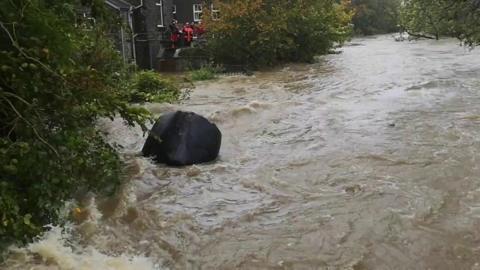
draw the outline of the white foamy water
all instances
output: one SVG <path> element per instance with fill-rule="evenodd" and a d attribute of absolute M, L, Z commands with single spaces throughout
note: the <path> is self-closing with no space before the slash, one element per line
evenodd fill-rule
<path fill-rule="evenodd" d="M 81 243 L 81 239 L 95 234 L 97 227 L 102 216 L 97 207 L 93 198 L 91 198 L 84 209 L 74 208 L 72 203 L 67 204 L 65 212 L 69 210 L 76 211 L 82 221 L 77 226 L 70 223 L 62 227 L 56 226 L 49 226 L 47 231 L 40 237 L 32 243 L 23 248 L 12 247 L 6 263 L 6 269 L 57 270 L 137 270 L 141 269 L 150 270 L 160 270 L 159 266 L 154 264 L 149 258 L 139 255 L 117 254 L 108 254 L 100 251 L 91 245 L 85 245 Z"/>

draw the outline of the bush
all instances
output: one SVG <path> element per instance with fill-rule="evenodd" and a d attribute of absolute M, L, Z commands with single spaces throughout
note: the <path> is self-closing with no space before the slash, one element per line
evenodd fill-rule
<path fill-rule="evenodd" d="M 219 71 L 219 69 L 214 67 L 210 65 L 201 68 L 197 70 L 190 71 L 189 74 L 189 79 L 193 81 L 202 81 L 211 80 L 216 78 Z"/>
<path fill-rule="evenodd" d="M 112 118 L 120 116 L 130 125 L 138 124 L 145 128 L 144 122 L 150 117 L 145 110 L 130 107 L 123 86 L 128 82 L 129 72 L 118 53 L 114 50 L 111 41 L 104 37 L 114 23 L 106 21 L 110 17 L 103 13 L 104 1 L 94 0 L 75 0 L 53 1 L 48 0 L 20 1 L 1 1 L 0 6 L 0 223 L 0 247 L 13 242 L 26 242 L 42 230 L 45 224 L 58 222 L 59 209 L 76 194 L 91 191 L 110 194 L 122 180 L 122 161 L 113 147 L 106 143 L 104 137 L 94 126 L 99 118 Z M 96 24 L 92 25 L 76 17 L 76 12 L 82 4 L 91 9 L 96 16 Z"/>
<path fill-rule="evenodd" d="M 327 53 L 335 43 L 342 43 L 348 38 L 351 31 L 350 21 L 353 14 L 347 10 L 348 2 L 343 0 L 341 4 L 334 0 L 327 0 L 321 1 L 311 0 L 276 1 L 270 0 L 234 0 L 226 2 L 217 1 L 213 4 L 221 10 L 221 16 L 219 20 L 212 19 L 211 12 L 206 11 L 205 18 L 207 33 L 207 49 L 217 63 L 232 65 L 246 65 L 255 67 L 264 66 L 269 66 L 288 61 L 312 61 L 315 55 Z"/>
<path fill-rule="evenodd" d="M 168 102 L 170 103 L 176 101 L 179 97 L 180 91 L 177 85 L 172 81 L 166 78 L 164 78 L 159 74 L 153 71 L 140 71 L 134 75 L 132 81 L 131 86 L 130 101 L 139 103 L 144 102 Z"/>
<path fill-rule="evenodd" d="M 43 225 L 57 222 L 59 211 L 64 205 L 66 200 L 71 199 L 75 193 L 83 194 L 90 191 L 106 195 L 112 194 L 116 187 L 121 183 L 122 177 L 121 173 L 122 163 L 116 152 L 111 146 L 104 142 L 102 135 L 92 128 L 83 130 L 79 132 L 59 132 L 49 138 L 49 143 L 53 146 L 62 146 L 55 149 L 57 153 L 47 150 L 42 142 L 26 141 L 17 142 L 13 143 L 4 139 L 0 139 L 0 161 L 3 165 L 0 186 L 0 208 L 2 212 L 0 231 L 1 243 L 6 244 L 16 241 L 22 242 L 41 232 Z"/>

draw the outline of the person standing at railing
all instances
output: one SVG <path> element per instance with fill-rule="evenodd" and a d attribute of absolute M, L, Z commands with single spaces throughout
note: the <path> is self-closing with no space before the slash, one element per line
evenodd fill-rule
<path fill-rule="evenodd" d="M 169 26 L 170 34 L 170 40 L 172 43 L 171 47 L 172 49 L 176 49 L 178 46 L 178 42 L 180 38 L 180 33 L 177 25 L 177 21 L 173 19 Z"/>

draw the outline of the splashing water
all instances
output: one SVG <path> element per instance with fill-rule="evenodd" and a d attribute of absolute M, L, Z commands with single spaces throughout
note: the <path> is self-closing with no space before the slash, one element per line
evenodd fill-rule
<path fill-rule="evenodd" d="M 92 246 L 83 247 L 74 236 L 74 232 L 82 232 L 83 235 L 94 234 L 95 229 L 98 224 L 101 214 L 96 207 L 94 199 L 91 199 L 86 209 L 80 210 L 87 214 L 82 218 L 86 219 L 78 226 L 68 224 L 63 227 L 55 226 L 48 226 L 49 230 L 46 232 L 34 242 L 23 248 L 12 248 L 10 256 L 6 263 L 9 267 L 6 269 L 29 269 L 33 270 L 37 269 L 68 270 L 136 270 L 140 269 L 151 270 L 160 270 L 159 266 L 154 264 L 151 260 L 143 256 L 131 256 L 123 254 L 117 255 L 108 255 L 99 251 Z M 74 204 L 69 203 L 66 208 L 70 208 Z"/>

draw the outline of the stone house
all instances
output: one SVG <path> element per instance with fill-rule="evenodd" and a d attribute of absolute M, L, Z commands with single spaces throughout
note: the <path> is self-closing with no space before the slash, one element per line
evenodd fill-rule
<path fill-rule="evenodd" d="M 173 19 L 177 19 L 180 24 L 196 22 L 201 22 L 202 10 L 206 4 L 206 0 L 105 0 L 106 5 L 120 16 L 124 23 L 122 28 L 114 35 L 117 47 L 126 62 L 135 62 L 140 68 L 147 69 L 159 69 L 158 65 L 164 57 L 166 49 L 170 47 L 169 32 L 168 26 Z"/>

